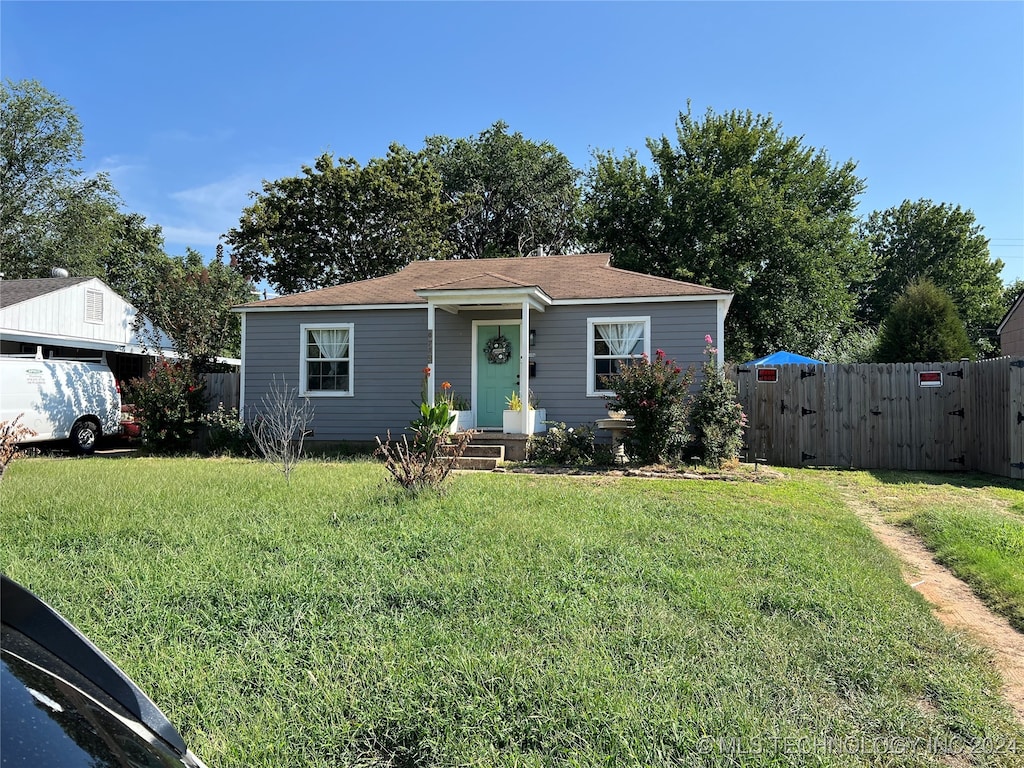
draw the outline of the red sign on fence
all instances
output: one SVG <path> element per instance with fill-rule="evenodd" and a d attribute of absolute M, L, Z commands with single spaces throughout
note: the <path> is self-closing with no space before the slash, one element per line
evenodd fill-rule
<path fill-rule="evenodd" d="M 921 371 L 918 373 L 919 385 L 921 387 L 941 387 L 943 383 L 942 371 Z"/>
<path fill-rule="evenodd" d="M 778 381 L 778 368 L 757 368 L 757 381 L 760 382 L 774 383 Z"/>

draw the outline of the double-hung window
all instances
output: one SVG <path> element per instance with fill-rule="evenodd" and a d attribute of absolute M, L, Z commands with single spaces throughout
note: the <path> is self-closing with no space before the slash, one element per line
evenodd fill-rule
<path fill-rule="evenodd" d="M 302 324 L 301 329 L 301 348 L 300 395 L 348 396 L 353 394 L 352 362 L 353 358 L 353 324 Z"/>
<path fill-rule="evenodd" d="M 644 354 L 650 354 L 650 317 L 628 317 L 626 318 L 593 318 L 588 320 L 588 375 L 587 394 L 594 396 L 614 393 L 614 379 L 623 364 Z"/>

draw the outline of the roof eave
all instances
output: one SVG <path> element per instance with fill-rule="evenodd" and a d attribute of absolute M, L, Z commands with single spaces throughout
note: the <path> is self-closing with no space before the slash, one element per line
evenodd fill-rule
<path fill-rule="evenodd" d="M 1012 316 L 1024 303 L 1024 292 L 1022 292 L 1011 306 L 1000 322 L 996 329 L 996 334 L 1001 335 L 1005 326 Z"/>
<path fill-rule="evenodd" d="M 415 291 L 416 295 L 427 300 L 429 304 L 452 308 L 472 306 L 500 306 L 528 304 L 537 311 L 543 311 L 554 303 L 553 299 L 538 286 L 526 286 L 522 288 L 503 288 L 429 289 L 420 289 Z"/>

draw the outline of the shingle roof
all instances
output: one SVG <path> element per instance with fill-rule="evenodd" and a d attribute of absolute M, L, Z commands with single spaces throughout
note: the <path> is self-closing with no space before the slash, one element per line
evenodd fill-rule
<path fill-rule="evenodd" d="M 417 290 L 435 289 L 464 289 L 468 291 L 492 288 L 523 287 L 538 287 L 554 300 L 571 300 L 724 295 L 727 291 L 610 267 L 610 253 L 555 256 L 469 260 L 431 261 L 414 261 L 396 274 L 242 305 L 243 309 L 396 304 L 425 304 L 427 300 L 415 294 Z"/>
<path fill-rule="evenodd" d="M 0 280 L 0 308 L 14 305 L 26 301 L 94 279 L 93 277 L 71 277 L 67 278 L 52 278 Z"/>

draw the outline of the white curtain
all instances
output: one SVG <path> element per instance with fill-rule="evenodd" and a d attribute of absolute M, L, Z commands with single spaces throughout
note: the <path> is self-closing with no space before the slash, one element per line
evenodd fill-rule
<path fill-rule="evenodd" d="M 311 329 L 310 332 L 323 358 L 338 360 L 345 357 L 348 349 L 349 339 L 347 329 Z"/>
<path fill-rule="evenodd" d="M 643 338 L 645 326 L 643 322 L 626 322 L 620 323 L 597 324 L 596 329 L 604 342 L 608 345 L 611 355 L 618 357 L 626 357 L 631 356 L 634 346 Z"/>

